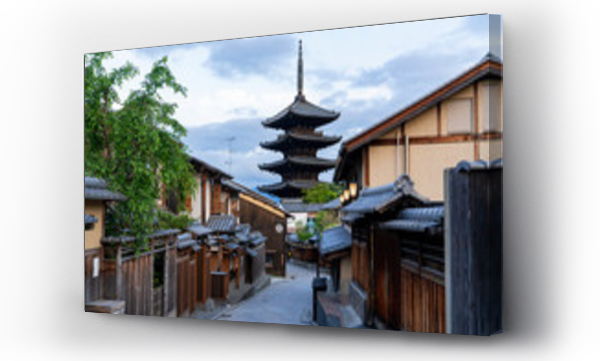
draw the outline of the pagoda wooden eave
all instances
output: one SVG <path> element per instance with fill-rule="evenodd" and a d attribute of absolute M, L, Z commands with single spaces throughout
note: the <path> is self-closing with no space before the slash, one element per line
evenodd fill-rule
<path fill-rule="evenodd" d="M 304 99 L 304 97 L 296 97 L 294 102 L 276 115 L 262 122 L 263 126 L 270 128 L 281 129 L 289 129 L 300 126 L 311 128 L 315 128 L 329 123 L 337 119 L 341 114 L 337 112 L 328 110 L 311 103 Z"/>
<path fill-rule="evenodd" d="M 302 196 L 302 192 L 315 186 L 322 182 L 316 181 L 311 181 L 296 180 L 292 181 L 284 181 L 272 184 L 261 186 L 258 187 L 259 191 L 272 194 L 279 197 L 284 198 L 294 198 Z"/>
<path fill-rule="evenodd" d="M 290 132 L 291 133 L 286 133 L 280 136 L 275 140 L 260 143 L 261 147 L 276 151 L 282 151 L 290 149 L 306 148 L 313 149 L 321 149 L 333 145 L 341 140 L 341 136 L 327 136 L 315 134 L 298 134 Z"/>
<path fill-rule="evenodd" d="M 277 173 L 287 171 L 285 170 L 308 169 L 320 172 L 334 168 L 336 164 L 335 160 L 326 159 L 315 157 L 286 157 L 282 159 L 274 162 L 259 165 L 259 169 Z"/>

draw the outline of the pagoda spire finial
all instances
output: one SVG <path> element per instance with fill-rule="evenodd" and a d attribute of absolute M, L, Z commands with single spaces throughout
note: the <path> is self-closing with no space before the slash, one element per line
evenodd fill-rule
<path fill-rule="evenodd" d="M 304 98 L 303 91 L 303 69 L 302 48 L 302 40 L 299 40 L 298 64 L 297 85 L 297 90 L 298 92 L 297 97 L 298 99 L 302 99 Z"/>

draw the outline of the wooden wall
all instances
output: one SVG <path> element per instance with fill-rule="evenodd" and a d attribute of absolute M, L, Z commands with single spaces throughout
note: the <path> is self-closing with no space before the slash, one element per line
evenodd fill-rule
<path fill-rule="evenodd" d="M 449 216 L 446 222 L 447 251 L 450 261 L 447 277 L 450 293 L 449 298 L 449 324 L 451 333 L 478 335 L 489 335 L 502 329 L 502 168 L 468 171 L 446 170 L 445 176 L 447 195 L 446 212 Z M 461 216 L 469 213 L 469 217 Z"/>
<path fill-rule="evenodd" d="M 443 240 L 442 236 L 430 237 L 422 235 L 412 235 L 400 232 L 374 229 L 371 240 L 368 224 L 359 224 L 353 227 L 352 262 L 353 282 L 361 288 L 367 296 L 365 323 L 378 327 L 419 332 L 433 332 L 442 333 L 446 332 L 446 312 L 444 274 L 444 255 Z"/>
<path fill-rule="evenodd" d="M 266 245 L 266 253 L 271 254 L 273 259 L 272 266 L 267 269 L 267 272 L 276 275 L 285 275 L 285 255 L 286 219 L 264 209 L 240 197 L 240 223 L 247 223 L 252 225 L 252 229 L 259 231 L 267 238 Z M 276 224 L 281 224 L 283 232 L 279 233 L 276 230 Z"/>

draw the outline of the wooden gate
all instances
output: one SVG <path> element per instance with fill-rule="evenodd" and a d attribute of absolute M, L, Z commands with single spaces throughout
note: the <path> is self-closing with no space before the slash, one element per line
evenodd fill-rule
<path fill-rule="evenodd" d="M 388 327 L 394 329 L 419 332 L 434 332 L 441 333 L 445 332 L 445 302 L 443 238 L 395 231 L 376 230 L 374 238 L 374 304 L 376 318 Z"/>
<path fill-rule="evenodd" d="M 153 275 L 152 264 L 152 254 L 144 254 L 139 256 L 135 256 L 128 259 L 123 259 L 122 270 L 123 275 L 122 292 L 126 303 L 125 313 L 132 315 L 152 315 L 152 299 L 153 295 L 152 284 Z"/>
<path fill-rule="evenodd" d="M 401 309 L 400 313 L 401 323 L 401 328 L 408 331 L 445 333 L 446 329 L 445 322 L 445 302 L 443 238 L 439 237 L 431 238 L 421 235 L 407 235 L 400 233 L 399 238 L 401 246 L 400 255 Z"/>
<path fill-rule="evenodd" d="M 198 285 L 197 300 L 200 304 L 204 304 L 208 299 L 210 295 L 210 255 L 209 246 L 203 245 L 198 253 L 198 261 L 197 265 L 198 273 Z"/>

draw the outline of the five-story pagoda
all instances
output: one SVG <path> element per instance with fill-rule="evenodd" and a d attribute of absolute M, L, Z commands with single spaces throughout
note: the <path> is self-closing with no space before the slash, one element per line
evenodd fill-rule
<path fill-rule="evenodd" d="M 317 152 L 340 141 L 342 137 L 334 136 L 327 136 L 315 129 L 338 119 L 340 113 L 324 109 L 307 101 L 303 93 L 303 75 L 302 42 L 300 41 L 299 46 L 297 88 L 297 94 L 293 103 L 274 116 L 262 122 L 265 127 L 284 131 L 276 140 L 260 143 L 263 148 L 283 153 L 283 159 L 270 163 L 258 165 L 261 170 L 272 172 L 281 176 L 281 181 L 274 184 L 260 186 L 259 190 L 285 199 L 302 197 L 303 190 L 311 188 L 319 183 L 319 174 L 335 167 L 335 160 L 325 159 L 317 157 Z"/>

